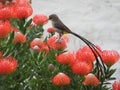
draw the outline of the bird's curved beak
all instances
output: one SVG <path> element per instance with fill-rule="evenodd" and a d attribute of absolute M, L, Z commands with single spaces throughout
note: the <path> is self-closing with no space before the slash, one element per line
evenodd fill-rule
<path fill-rule="evenodd" d="M 51 17 L 49 15 L 48 20 L 51 20 Z"/>

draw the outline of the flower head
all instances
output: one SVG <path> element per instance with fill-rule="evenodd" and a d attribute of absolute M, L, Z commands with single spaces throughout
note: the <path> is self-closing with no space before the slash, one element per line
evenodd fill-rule
<path fill-rule="evenodd" d="M 47 44 L 40 39 L 39 38 L 35 38 L 30 44 L 30 46 L 33 50 L 38 51 L 43 51 L 44 50 L 48 53 L 49 52 L 49 48 L 48 48 Z"/>
<path fill-rule="evenodd" d="M 112 86 L 113 90 L 120 90 L 120 80 L 116 81 L 112 84 Z"/>
<path fill-rule="evenodd" d="M 25 43 L 26 41 L 27 40 L 25 35 L 18 31 L 19 32 L 15 32 L 15 36 L 13 40 L 14 43 Z"/>
<path fill-rule="evenodd" d="M 22 19 L 27 18 L 32 15 L 33 11 L 33 10 L 28 0 L 17 0 L 17 1 L 13 7 L 13 9 L 15 13 L 14 12 L 14 17 L 17 18 Z"/>
<path fill-rule="evenodd" d="M 48 19 L 46 15 L 42 14 L 38 14 L 33 17 L 33 22 L 38 25 L 43 25 L 47 23 L 48 21 Z"/>
<path fill-rule="evenodd" d="M 77 74 L 80 75 L 86 75 L 91 72 L 93 68 L 92 63 L 87 63 L 82 61 L 78 61 L 76 60 L 71 66 L 72 71 Z"/>
<path fill-rule="evenodd" d="M 49 27 L 47 30 L 48 33 L 55 33 L 55 29 L 53 27 Z"/>
<path fill-rule="evenodd" d="M 9 19 L 12 17 L 11 8 L 11 7 L 7 5 L 2 8 L 0 8 L 0 20 L 4 20 Z"/>
<path fill-rule="evenodd" d="M 76 58 L 81 61 L 92 62 L 95 60 L 95 56 L 94 55 L 88 46 L 85 46 L 81 48 L 76 52 Z"/>
<path fill-rule="evenodd" d="M 70 80 L 69 76 L 65 75 L 67 74 L 61 73 L 59 73 L 53 77 L 52 82 L 53 84 L 58 86 L 62 86 L 70 84 Z"/>
<path fill-rule="evenodd" d="M 103 50 L 103 52 L 101 54 L 103 61 L 106 65 L 110 66 L 117 62 L 119 60 L 120 56 L 118 52 L 114 50 Z"/>
<path fill-rule="evenodd" d="M 18 64 L 15 58 L 11 57 L 7 57 L 9 58 L 4 58 L 0 59 L 0 74 L 8 74 L 14 72 L 12 71 L 16 71 L 14 70 L 16 69 Z"/>
<path fill-rule="evenodd" d="M 9 33 L 10 35 L 11 30 L 11 26 L 9 21 L 2 21 L 4 22 L 0 22 L 0 38 L 4 38 L 8 36 Z"/>
<path fill-rule="evenodd" d="M 64 64 L 70 64 L 71 65 L 75 59 L 75 56 L 73 52 L 67 52 L 60 54 L 57 56 L 56 55 L 56 59 L 59 63 Z"/>
<path fill-rule="evenodd" d="M 53 49 L 57 50 L 64 49 L 67 47 L 66 42 L 66 38 L 63 37 L 63 35 L 59 41 L 58 42 L 59 36 L 53 35 L 55 36 L 50 37 L 47 42 L 49 46 Z"/>
<path fill-rule="evenodd" d="M 100 82 L 96 76 L 93 74 L 91 73 L 85 76 L 85 80 L 83 82 L 84 85 L 92 86 L 96 86 L 100 84 Z"/>

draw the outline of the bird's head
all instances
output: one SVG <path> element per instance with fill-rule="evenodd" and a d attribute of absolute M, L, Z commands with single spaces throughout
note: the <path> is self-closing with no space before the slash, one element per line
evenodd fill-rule
<path fill-rule="evenodd" d="M 52 14 L 49 16 L 49 20 L 54 21 L 58 20 L 58 16 L 56 14 Z"/>

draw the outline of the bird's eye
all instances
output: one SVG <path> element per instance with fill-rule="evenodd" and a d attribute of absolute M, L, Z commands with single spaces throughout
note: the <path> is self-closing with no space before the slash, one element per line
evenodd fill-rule
<path fill-rule="evenodd" d="M 49 20 L 53 19 L 51 18 L 53 17 L 49 16 Z"/>

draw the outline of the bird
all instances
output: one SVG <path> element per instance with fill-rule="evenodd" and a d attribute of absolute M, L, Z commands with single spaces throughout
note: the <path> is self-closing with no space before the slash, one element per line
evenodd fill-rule
<path fill-rule="evenodd" d="M 104 64 L 101 56 L 99 52 L 97 51 L 103 52 L 98 48 L 91 42 L 82 36 L 74 32 L 67 27 L 60 19 L 56 14 L 52 14 L 48 16 L 50 17 L 48 18 L 52 23 L 52 25 L 55 30 L 59 35 L 59 37 L 60 39 L 62 35 L 67 33 L 70 34 L 71 34 L 77 37 L 85 43 L 91 50 L 94 55 L 96 60 L 96 64 L 98 72 L 97 74 L 98 78 L 100 78 L 100 74 L 104 75 L 105 77 L 106 69 L 106 68 Z"/>

